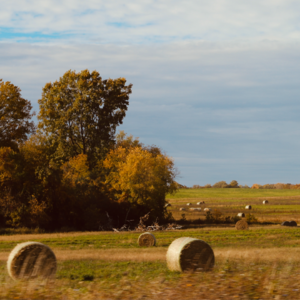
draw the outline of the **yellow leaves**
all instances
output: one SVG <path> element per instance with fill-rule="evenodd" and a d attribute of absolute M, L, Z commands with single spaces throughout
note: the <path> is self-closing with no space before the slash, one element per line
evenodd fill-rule
<path fill-rule="evenodd" d="M 87 155 L 83 154 L 79 154 L 79 155 L 75 157 L 70 159 L 69 161 L 62 165 L 61 169 L 63 170 L 63 181 L 72 185 L 74 185 L 77 183 L 83 183 L 87 180 L 89 180 L 90 172 L 88 166 Z"/>
<path fill-rule="evenodd" d="M 109 154 L 102 164 L 107 169 L 109 169 L 109 173 L 106 178 L 106 182 L 110 184 L 115 189 L 124 193 L 126 192 L 130 194 L 132 198 L 137 199 L 137 202 L 141 204 L 152 198 L 154 194 L 158 195 L 163 195 L 176 189 L 176 184 L 174 180 L 175 174 L 173 162 L 168 156 L 162 154 L 154 155 L 150 152 L 140 147 L 134 147 L 127 149 L 119 147 L 114 150 L 111 150 Z"/>

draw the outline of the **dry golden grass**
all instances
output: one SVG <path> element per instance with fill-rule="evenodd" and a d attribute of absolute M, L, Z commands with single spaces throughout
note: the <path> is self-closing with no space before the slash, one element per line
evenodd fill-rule
<path fill-rule="evenodd" d="M 156 248 L 138 249 L 119 249 L 109 249 L 105 250 L 101 249 L 89 250 L 90 249 L 74 250 L 55 250 L 55 255 L 59 261 L 70 260 L 84 260 L 88 259 L 95 260 L 120 261 L 134 261 L 138 262 L 149 261 L 160 261 L 164 262 L 166 259 L 167 248 L 157 247 Z M 216 256 L 216 262 L 221 262 L 225 260 L 236 261 L 240 260 L 249 262 L 291 262 L 289 261 L 300 262 L 300 247 L 294 247 L 292 248 L 243 248 L 236 249 L 232 248 L 214 248 L 215 258 Z M 6 261 L 10 252 L 0 252 L 0 261 Z"/>
<path fill-rule="evenodd" d="M 0 237 L 0 241 L 21 241 L 25 240 L 27 241 L 31 240 L 44 239 L 53 238 L 57 238 L 76 237 L 94 235 L 102 235 L 109 233 L 103 231 L 99 232 L 100 231 L 97 231 L 93 232 L 78 232 L 58 233 L 52 233 L 32 234 L 26 234 L 6 235 L 1 235 Z M 122 234 L 126 234 L 126 232 L 119 232 L 118 235 Z M 112 234 L 112 232 L 108 232 L 111 234 Z"/>

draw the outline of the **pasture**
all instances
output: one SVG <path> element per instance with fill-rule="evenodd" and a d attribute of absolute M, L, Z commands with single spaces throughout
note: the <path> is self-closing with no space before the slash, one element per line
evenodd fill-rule
<path fill-rule="evenodd" d="M 277 224 L 269 225 L 254 224 L 246 231 L 238 231 L 232 226 L 202 226 L 198 228 L 169 231 L 153 232 L 157 242 L 155 247 L 140 247 L 137 242 L 140 232 L 82 232 L 6 235 L 0 235 L 0 299 L 165 299 L 300 299 L 300 227 L 283 227 Z M 203 200 L 213 209 L 217 208 L 229 215 L 249 203 L 253 206 L 252 213 L 260 218 L 268 212 L 274 219 L 288 217 L 293 220 L 298 213 L 300 219 L 299 192 L 286 190 L 245 190 L 234 191 L 223 189 L 224 193 L 218 190 L 180 190 L 177 195 L 168 197 L 172 205 L 170 209 L 174 211 L 188 202 L 197 202 Z M 6 269 L 6 260 L 11 250 L 20 242 L 35 241 L 48 245 L 55 253 L 58 263 L 56 279 L 52 281 L 14 281 L 9 278 Z M 172 272 L 167 269 L 166 254 L 168 247 L 174 239 L 185 236 L 197 238 L 208 243 L 214 251 L 216 260 L 215 267 L 210 271 L 198 273 L 186 273 Z M 187 217 L 193 214 L 204 214 L 186 211 Z M 266 199 L 270 201 L 269 205 L 260 204 Z"/>
<path fill-rule="evenodd" d="M 285 220 L 293 218 L 295 221 L 300 223 L 300 190 L 252 189 L 181 189 L 176 194 L 167 196 L 167 200 L 172 206 L 167 209 L 172 212 L 175 219 L 179 220 L 184 212 L 186 220 L 205 219 L 205 213 L 203 210 L 206 206 L 213 210 L 217 210 L 225 216 L 235 216 L 240 212 L 249 213 L 253 214 L 260 222 L 273 223 L 280 223 Z M 202 212 L 197 212 L 189 209 L 195 207 L 202 207 Z M 251 205 L 253 209 L 249 211 L 245 209 L 245 205 Z M 195 204 L 203 200 L 206 203 L 199 206 Z M 263 200 L 267 200 L 270 202 L 265 205 L 262 204 Z M 187 210 L 183 212 L 178 209 L 183 207 Z M 193 205 L 188 207 L 186 203 L 192 203 Z"/>

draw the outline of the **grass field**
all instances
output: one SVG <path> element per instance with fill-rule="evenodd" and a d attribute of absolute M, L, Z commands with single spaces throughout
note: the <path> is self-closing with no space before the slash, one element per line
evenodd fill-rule
<path fill-rule="evenodd" d="M 233 225 L 223 227 L 201 225 L 199 228 L 156 232 L 157 246 L 150 248 L 138 247 L 137 240 L 140 233 L 134 232 L 83 232 L 7 235 L 0 235 L 0 299 L 170 299 L 300 299 L 300 227 L 283 227 L 279 225 L 265 225 L 255 224 L 247 231 L 237 231 Z M 261 201 L 266 197 L 261 190 L 249 190 L 243 195 L 240 189 L 236 192 L 231 190 L 220 191 L 208 190 L 180 190 L 177 196 L 169 199 L 172 211 L 188 202 L 195 202 L 199 199 L 227 214 L 240 210 L 247 204 L 253 205 L 253 214 L 262 218 L 263 214 L 278 219 L 287 216 L 294 220 L 300 213 L 298 203 L 300 196 L 296 191 L 282 190 L 271 190 L 273 194 L 268 194 L 269 205 L 261 205 Z M 19 243 L 30 240 L 41 242 L 51 247 L 58 259 L 58 269 L 55 281 L 46 281 L 15 282 L 9 278 L 6 269 L 6 260 L 11 250 Z M 200 273 L 182 273 L 169 271 L 166 264 L 166 254 L 168 247 L 173 240 L 185 236 L 199 238 L 210 244 L 215 253 L 216 261 L 214 269 Z M 177 197 L 181 193 L 184 197 Z"/>
<path fill-rule="evenodd" d="M 177 220 L 181 219 L 183 212 L 188 220 L 205 219 L 205 213 L 192 211 L 186 205 L 188 202 L 193 204 L 192 207 L 201 207 L 202 209 L 206 207 L 219 210 L 224 216 L 235 216 L 240 212 L 255 214 L 259 221 L 265 222 L 280 223 L 284 221 L 293 218 L 296 222 L 300 222 L 300 190 L 296 190 L 256 189 L 209 189 L 181 189 L 175 194 L 167 196 L 167 200 L 172 206 L 168 208 L 172 213 L 175 219 Z M 251 205 L 252 208 L 251 212 L 245 209 L 245 205 Z M 197 206 L 196 203 L 204 200 L 205 205 Z M 262 200 L 268 200 L 270 204 L 266 205 L 262 204 Z M 184 212 L 178 210 L 182 207 L 188 209 Z"/>

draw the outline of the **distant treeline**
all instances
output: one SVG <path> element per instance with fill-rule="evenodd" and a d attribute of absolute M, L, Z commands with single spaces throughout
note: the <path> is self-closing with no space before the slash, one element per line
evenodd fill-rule
<path fill-rule="evenodd" d="M 258 189 L 300 189 L 300 184 L 283 183 L 269 184 L 262 185 L 254 183 L 251 187 L 247 185 L 239 185 L 237 181 L 233 179 L 229 184 L 225 181 L 219 181 L 212 185 L 211 184 L 207 184 L 203 186 L 197 185 L 193 185 L 191 188 L 195 189 L 214 188 L 231 188 Z M 184 186 L 179 184 L 179 188 L 183 189 L 186 188 L 186 189 L 191 187 Z"/>

